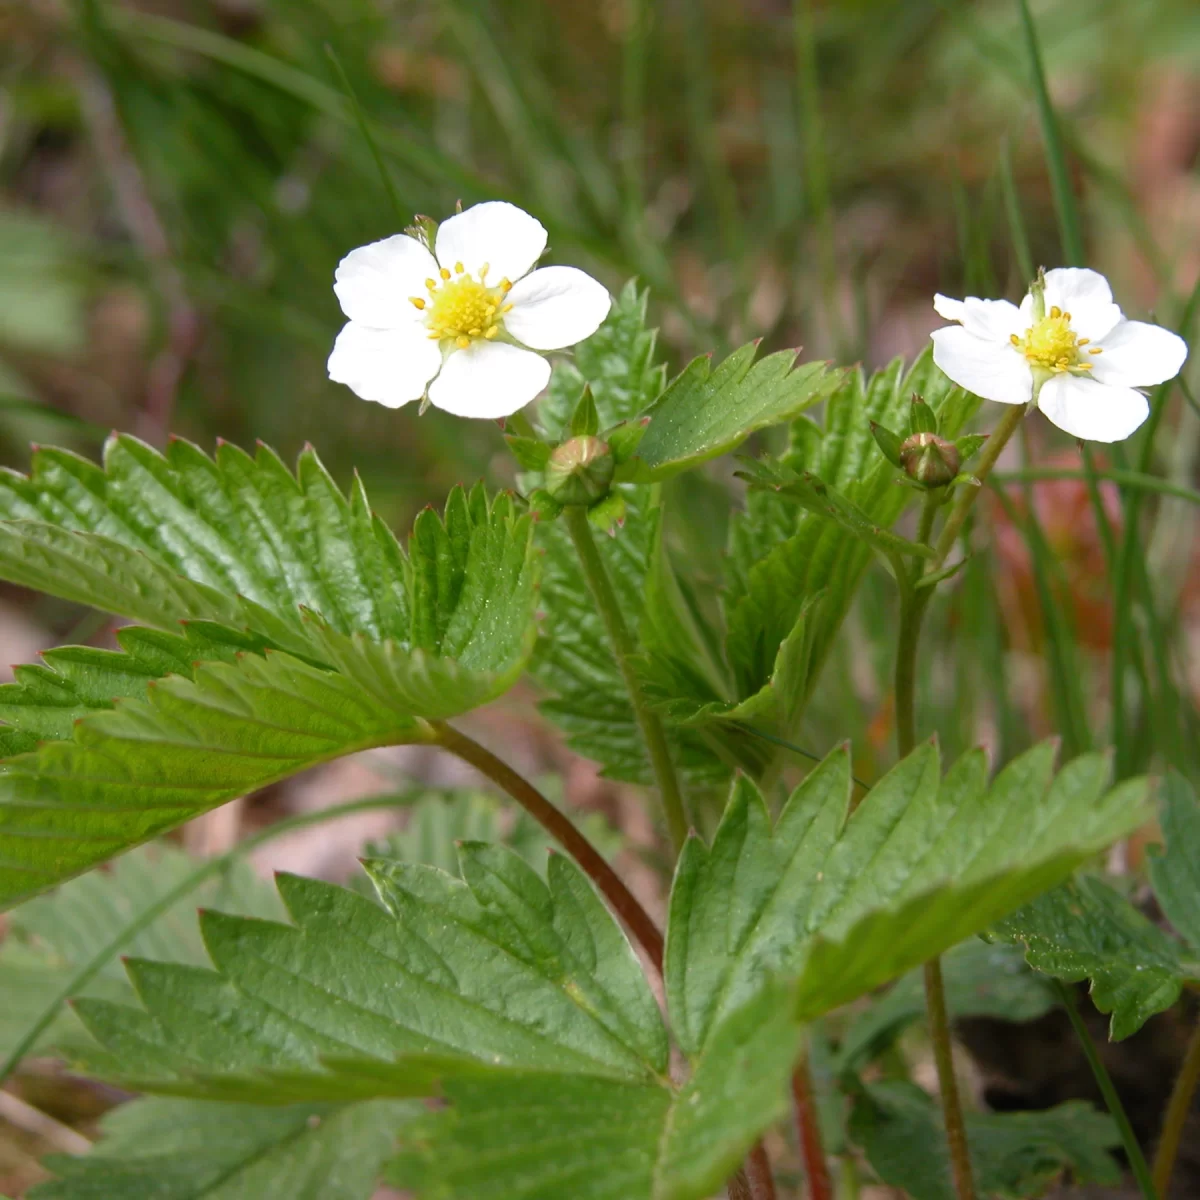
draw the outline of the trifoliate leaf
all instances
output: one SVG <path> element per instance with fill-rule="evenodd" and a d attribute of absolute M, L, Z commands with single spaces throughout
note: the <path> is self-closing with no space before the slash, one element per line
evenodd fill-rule
<path fill-rule="evenodd" d="M 669 385 L 646 414 L 651 418 L 634 457 L 622 467 L 618 477 L 645 482 L 666 478 L 734 449 L 756 430 L 790 421 L 828 395 L 838 383 L 839 374 L 827 372 L 824 362 L 797 364 L 796 352 L 782 350 L 755 363 L 758 346 L 753 342 L 735 351 L 714 368 L 708 355 L 693 360 Z"/>
<path fill-rule="evenodd" d="M 1003 1200 L 1022 1200 L 1041 1195 L 1053 1181 L 1068 1171 L 1077 1182 L 1113 1185 L 1120 1181 L 1121 1170 L 1109 1151 L 1121 1142 L 1113 1120 L 1082 1102 L 1070 1102 L 1045 1111 L 996 1114 L 966 1113 L 966 1133 L 979 1194 Z M 920 1200 L 956 1200 L 941 1111 L 932 1098 L 911 1083 L 896 1081 L 868 1085 L 856 1104 L 851 1121 L 851 1135 L 865 1150 L 869 1163 L 884 1183 Z"/>
<path fill-rule="evenodd" d="M 702 1047 L 715 1021 L 776 974 L 800 977 L 797 1002 L 802 1017 L 813 1018 L 939 954 L 1064 877 L 1083 860 L 1145 817 L 1145 782 L 1137 781 L 1108 790 L 1109 762 L 1098 754 L 1077 759 L 1053 776 L 1054 745 L 1046 742 L 1016 759 L 987 787 L 981 751 L 963 757 L 942 780 L 936 746 L 923 745 L 876 784 L 848 819 L 851 779 L 848 749 L 836 749 L 799 785 L 773 827 L 763 798 L 749 780 L 739 778 L 710 850 L 693 836 L 681 857 L 671 895 L 666 952 L 669 1010 L 678 1041 L 690 1053 Z"/>
<path fill-rule="evenodd" d="M 1111 1037 L 1117 1041 L 1137 1031 L 1151 1016 L 1172 1006 L 1179 997 L 1185 977 L 1200 977 L 1200 964 L 1186 962 L 1181 945 L 1145 917 L 1109 885 L 1092 876 L 1082 876 L 1014 912 L 995 927 L 994 935 L 1024 945 L 1031 966 L 1070 983 L 1090 979 L 1092 1001 L 1101 1012 L 1112 1014 Z"/>
<path fill-rule="evenodd" d="M 1193 957 L 1200 956 L 1200 799 L 1186 779 L 1176 771 L 1169 771 L 1162 787 L 1164 806 L 1161 820 L 1166 843 L 1165 850 L 1152 849 L 1149 862 L 1149 873 L 1156 897 L 1164 913 L 1175 929 L 1191 945 Z"/>
<path fill-rule="evenodd" d="M 270 1195 L 298 1200 L 368 1200 L 374 1194 L 382 1166 L 392 1154 L 401 1129 L 423 1110 L 413 1102 L 371 1101 L 342 1107 L 314 1104 L 285 1107 L 267 1107 L 155 1098 L 126 1103 L 104 1118 L 100 1143 L 85 1157 L 52 1157 L 46 1164 L 58 1177 L 29 1193 L 38 1200 L 112 1200 L 116 1197 L 153 1197 L 157 1200 L 259 1200 Z"/>

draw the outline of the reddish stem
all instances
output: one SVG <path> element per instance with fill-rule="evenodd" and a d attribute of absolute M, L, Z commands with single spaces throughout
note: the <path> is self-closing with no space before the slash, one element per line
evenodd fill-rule
<path fill-rule="evenodd" d="M 802 1059 L 793 1073 L 792 1084 L 797 1132 L 808 1185 L 808 1200 L 833 1200 L 834 1192 L 823 1147 L 815 1096 L 807 1061 Z"/>
<path fill-rule="evenodd" d="M 654 921 L 607 862 L 568 818 L 531 784 L 499 758 L 475 741 L 443 722 L 432 722 L 436 735 L 436 743 L 473 766 L 511 796 L 560 843 L 595 884 L 644 949 L 661 977 L 663 969 L 663 938 Z"/>

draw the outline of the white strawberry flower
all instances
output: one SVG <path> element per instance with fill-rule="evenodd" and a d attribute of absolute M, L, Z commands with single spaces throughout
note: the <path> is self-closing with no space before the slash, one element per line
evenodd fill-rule
<path fill-rule="evenodd" d="M 532 269 L 546 248 L 547 232 L 537 219 L 506 202 L 484 202 L 451 217 L 438 226 L 432 252 L 414 236 L 399 234 L 353 250 L 336 267 L 334 291 L 348 320 L 336 340 L 328 365 L 330 379 L 347 385 L 361 398 L 395 408 L 426 396 L 433 405 L 458 416 L 486 418 L 507 417 L 533 400 L 548 382 L 552 368 L 540 352 L 566 348 L 593 334 L 609 312 L 611 301 L 606 288 L 582 271 L 566 265 Z"/>
<path fill-rule="evenodd" d="M 1187 356 L 1187 344 L 1177 335 L 1156 325 L 1124 319 L 1105 277 L 1090 269 L 1062 268 L 1047 272 L 1031 288 L 1019 308 L 1008 301 L 969 297 L 961 301 L 936 294 L 933 307 L 942 318 L 959 323 L 933 332 L 934 361 L 950 379 L 982 398 L 1009 404 L 1036 404 L 1052 423 L 1075 437 L 1100 442 L 1114 442 L 1130 436 L 1149 416 L 1148 399 L 1137 389 L 1162 383 L 1177 375 Z"/>

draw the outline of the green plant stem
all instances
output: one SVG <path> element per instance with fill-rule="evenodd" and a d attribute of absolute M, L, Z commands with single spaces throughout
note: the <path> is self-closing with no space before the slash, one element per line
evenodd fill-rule
<path fill-rule="evenodd" d="M 792 1077 L 792 1089 L 796 1126 L 807 1183 L 807 1200 L 834 1200 L 834 1192 L 822 1139 L 815 1093 L 806 1056 L 797 1066 Z"/>
<path fill-rule="evenodd" d="M 563 846 L 606 898 L 642 946 L 661 976 L 663 968 L 663 938 L 653 920 L 612 868 L 573 823 L 530 783 L 490 751 L 466 735 L 443 722 L 432 722 L 436 744 L 474 767 L 514 799 Z"/>
<path fill-rule="evenodd" d="M 1157 1200 L 1157 1192 L 1143 1153 L 1111 1078 L 1100 1057 L 1094 1041 L 1079 1011 L 1074 994 L 1070 987 L 1059 980 L 1055 980 L 1055 986 L 1077 1036 L 1110 1114 L 1116 1123 L 1132 1170 L 1144 1200 Z"/>
<path fill-rule="evenodd" d="M 1098 481 L 1110 481 L 1130 490 L 1154 492 L 1200 505 L 1200 492 L 1136 471 L 1110 469 L 1095 471 L 1094 478 Z M 1086 473 L 1077 469 L 1036 467 L 1017 470 L 993 473 L 990 480 L 991 486 L 1046 480 L 1086 480 Z"/>
<path fill-rule="evenodd" d="M 1169 1194 L 1169 1188 L 1184 1129 L 1200 1079 L 1200 1022 L 1198 1022 L 1190 1039 L 1168 1103 L 1159 1143 L 1154 1158 L 1152 1179 L 1159 1196 L 1166 1198 Z"/>
<path fill-rule="evenodd" d="M 579 558 L 584 576 L 614 649 L 636 719 L 643 736 L 660 793 L 669 834 L 677 855 L 686 840 L 689 825 L 679 782 L 661 721 L 647 704 L 633 661 L 637 648 L 627 626 L 606 567 L 595 543 L 585 509 L 578 506 L 565 508 L 564 519 Z"/>
<path fill-rule="evenodd" d="M 24 1057 L 32 1050 L 41 1034 L 49 1027 L 66 1001 L 83 990 L 129 942 L 204 882 L 228 869 L 234 861 L 273 839 L 307 826 L 367 811 L 410 805 L 419 792 L 370 797 L 327 809 L 303 813 L 280 821 L 247 838 L 222 855 L 206 860 L 174 887 L 130 921 L 78 969 L 46 1005 L 41 1014 L 0 1065 L 0 1084 L 7 1080 Z"/>
<path fill-rule="evenodd" d="M 956 1193 L 960 1200 L 973 1200 L 976 1194 L 963 1113 L 953 1062 L 950 1030 L 940 960 L 935 958 L 924 964 L 924 984 L 931 1036 L 935 1057 L 950 1156 Z"/>
<path fill-rule="evenodd" d="M 948 516 L 934 548 L 936 554 L 931 562 L 917 561 L 911 576 L 901 570 L 897 578 L 900 589 L 900 612 L 895 681 L 897 749 L 901 759 L 911 753 L 916 743 L 915 699 L 917 654 L 923 617 L 934 587 L 916 588 L 922 573 L 939 569 L 952 550 L 980 488 L 963 487 Z M 925 991 L 947 1137 L 958 1200 L 974 1200 L 975 1190 L 962 1108 L 953 1067 L 952 1049 L 940 963 L 936 958 L 925 965 Z M 1023 405 L 1010 407 L 984 446 L 974 475 L 982 481 L 986 478 L 1027 411 Z M 920 541 L 929 540 L 938 502 L 927 496 L 920 523 Z"/>
<path fill-rule="evenodd" d="M 972 474 L 982 482 L 987 478 L 1007 443 L 1020 424 L 1027 410 L 1024 405 L 1010 405 L 998 425 L 982 448 L 979 460 Z M 982 489 L 966 486 L 961 488 L 959 497 L 952 507 L 935 545 L 935 557 L 927 566 L 930 571 L 938 569 L 952 550 L 963 525 L 975 500 L 976 493 Z"/>

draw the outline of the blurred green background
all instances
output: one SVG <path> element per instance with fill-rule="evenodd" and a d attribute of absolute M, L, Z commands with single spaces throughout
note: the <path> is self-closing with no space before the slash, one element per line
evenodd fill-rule
<path fill-rule="evenodd" d="M 556 260 L 579 263 L 615 288 L 635 274 L 647 284 L 672 370 L 688 356 L 750 338 L 871 367 L 927 343 L 933 291 L 1019 296 L 1033 266 L 1065 261 L 1017 0 L 520 0 L 152 0 L 5 0 L 0 32 L 0 456 L 21 467 L 33 439 L 95 452 L 108 428 L 273 445 L 288 458 L 310 440 L 342 481 L 357 467 L 379 508 L 398 526 L 460 479 L 512 479 L 495 426 L 367 404 L 327 380 L 324 363 L 342 319 L 330 286 L 336 261 L 352 247 L 398 230 L 413 212 L 445 216 L 457 200 L 509 197 L 545 221 Z M 931 645 L 953 633 L 968 652 L 926 663 L 923 727 L 940 727 L 952 749 L 985 735 L 1003 758 L 1045 731 L 1061 731 L 1069 750 L 1116 740 L 1121 773 L 1168 761 L 1196 768 L 1195 671 L 1189 655 L 1200 621 L 1194 503 L 1077 478 L 989 495 L 979 511 L 996 533 L 934 617 Z M 1192 0 L 1045 0 L 1032 4 L 1091 265 L 1108 274 L 1127 313 L 1177 324 L 1200 271 L 1200 7 Z M 814 746 L 851 734 L 887 759 L 892 600 L 882 573 L 869 583 L 812 717 Z M 1200 428 L 1191 402 L 1175 388 L 1150 443 L 1135 441 L 1092 465 L 1147 470 L 1178 489 L 1193 489 Z M 680 485 L 677 508 L 704 519 L 678 525 L 696 572 L 715 581 L 729 502 L 725 475 Z M 1031 420 L 1028 453 L 1039 465 L 1079 472 L 1078 449 L 1044 422 Z M 354 93 L 388 173 L 386 187 L 347 92 Z"/>

